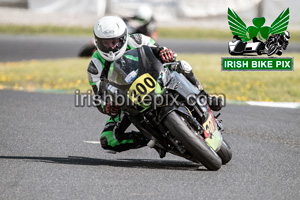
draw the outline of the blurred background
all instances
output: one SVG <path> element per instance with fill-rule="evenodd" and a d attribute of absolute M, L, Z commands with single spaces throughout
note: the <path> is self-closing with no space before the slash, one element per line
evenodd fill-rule
<path fill-rule="evenodd" d="M 0 0 L 0 89 L 8 89 L 32 91 L 59 91 L 72 93 L 77 89 L 84 91 L 91 89 L 87 81 L 86 68 L 90 60 L 91 54 L 94 49 L 93 42 L 93 28 L 98 19 L 106 15 L 117 15 L 129 21 L 127 25 L 136 31 L 141 22 L 130 23 L 141 7 L 147 7 L 151 9 L 151 16 L 155 21 L 150 33 L 143 33 L 152 37 L 161 45 L 171 48 L 178 54 L 178 59 L 187 60 L 192 66 L 197 78 L 210 93 L 225 93 L 229 100 L 238 101 L 277 101 L 300 102 L 299 80 L 300 36 L 300 1 L 294 0 L 200 0 L 191 0 L 187 1 L 181 0 Z M 270 26 L 283 10 L 289 8 L 290 14 L 288 29 L 291 33 L 290 43 L 287 50 L 283 52 L 283 56 L 294 56 L 294 72 L 281 73 L 275 72 L 254 72 L 250 73 L 236 72 L 221 72 L 221 56 L 231 56 L 228 52 L 228 42 L 232 40 L 232 35 L 228 25 L 227 12 L 228 8 L 233 9 L 248 26 L 252 25 L 252 18 L 265 16 L 266 20 L 264 25 Z M 82 55 L 85 50 L 90 50 L 83 57 Z M 143 15 L 149 11 L 143 11 Z"/>
<path fill-rule="evenodd" d="M 250 23 L 254 17 L 260 17 L 264 16 L 270 24 L 283 10 L 289 7 L 291 16 L 290 20 L 289 29 L 295 29 L 299 28 L 300 22 L 300 14 L 298 10 L 300 7 L 300 2 L 296 0 L 249 0 L 245 1 L 239 0 L 204 0 L 200 1 L 196 0 L 190 0 L 188 1 L 180 0 L 91 0 L 5 0 L 0 0 L 0 23 L 25 24 L 48 24 L 70 26 L 76 25 L 85 26 L 93 26 L 97 19 L 105 15 L 109 15 L 132 16 L 140 5 L 147 4 L 154 10 L 153 14 L 159 26 L 187 26 L 207 28 L 228 28 L 227 19 L 227 7 L 234 9 L 238 14 L 246 23 Z"/>

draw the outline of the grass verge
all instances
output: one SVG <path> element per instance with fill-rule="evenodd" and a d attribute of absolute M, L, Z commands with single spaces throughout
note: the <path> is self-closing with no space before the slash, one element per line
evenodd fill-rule
<path fill-rule="evenodd" d="M 183 59 L 188 61 L 192 64 L 194 73 L 205 89 L 210 93 L 224 93 L 229 100 L 242 101 L 259 101 L 282 102 L 300 102 L 300 90 L 298 89 L 300 85 L 300 59 L 300 53 L 295 53 L 287 55 L 294 57 L 294 72 L 260 72 L 256 71 L 250 72 L 243 71 L 235 72 L 221 72 L 221 56 L 229 56 L 227 55 L 205 55 L 201 54 L 195 55 L 183 55 L 178 59 Z"/>
<path fill-rule="evenodd" d="M 195 75 L 209 93 L 221 93 L 225 94 L 228 100 L 241 101 L 263 101 L 286 102 L 300 102 L 300 92 L 299 88 L 300 82 L 300 53 L 295 53 L 290 55 L 294 57 L 294 72 L 221 72 L 221 56 L 227 56 L 229 55 L 211 54 L 181 54 L 179 58 L 188 61 L 193 67 Z M 59 59 L 57 60 L 45 60 L 39 61 L 35 60 L 19 62 L 10 62 L 0 63 L 0 89 L 10 89 L 32 91 L 41 91 L 39 90 L 72 93 L 78 88 L 81 92 L 86 92 L 90 87 L 88 83 L 86 69 L 90 59 Z"/>

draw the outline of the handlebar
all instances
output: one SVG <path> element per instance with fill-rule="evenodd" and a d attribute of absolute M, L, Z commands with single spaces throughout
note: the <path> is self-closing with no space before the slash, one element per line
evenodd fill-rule
<path fill-rule="evenodd" d="M 174 62 L 164 63 L 163 66 L 164 67 L 168 65 L 171 65 L 176 64 L 174 65 L 178 64 L 178 61 Z"/>

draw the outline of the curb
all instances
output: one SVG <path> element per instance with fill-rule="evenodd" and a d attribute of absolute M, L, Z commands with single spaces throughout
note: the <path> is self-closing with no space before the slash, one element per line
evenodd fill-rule
<path fill-rule="evenodd" d="M 300 108 L 300 103 L 292 102 L 268 102 L 252 101 L 247 101 L 246 104 L 253 106 L 261 106 L 268 107 L 285 108 L 291 108 L 295 109 Z"/>
<path fill-rule="evenodd" d="M 299 109 L 300 107 L 300 103 L 292 102 L 274 102 L 256 101 L 235 101 L 229 100 L 225 103 L 231 104 L 242 105 L 259 106 L 267 107 L 282 108 L 286 108 Z"/>

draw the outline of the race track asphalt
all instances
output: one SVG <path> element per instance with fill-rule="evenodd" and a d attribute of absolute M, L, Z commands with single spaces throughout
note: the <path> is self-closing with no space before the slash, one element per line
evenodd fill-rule
<path fill-rule="evenodd" d="M 107 117 L 101 114 L 93 107 L 75 107 L 75 96 L 63 94 L 22 92 L 18 91 L 0 90 L 0 170 L 0 199 L 120 199 L 172 199 L 177 200 L 188 199 L 250 199 L 299 199 L 300 193 L 300 133 L 300 109 L 271 108 L 242 105 L 227 105 L 222 111 L 221 117 L 225 128 L 224 136 L 233 149 L 233 159 L 218 171 L 208 171 L 203 167 L 175 156 L 168 154 L 164 159 L 160 159 L 156 151 L 147 147 L 115 154 L 106 154 L 97 143 L 99 136 Z"/>

